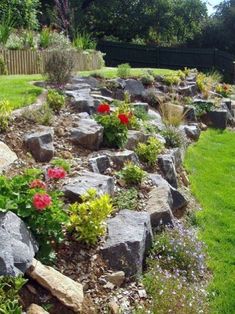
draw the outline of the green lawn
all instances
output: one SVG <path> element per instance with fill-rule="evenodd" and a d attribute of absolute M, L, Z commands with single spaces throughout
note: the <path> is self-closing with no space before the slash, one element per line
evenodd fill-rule
<path fill-rule="evenodd" d="M 213 130 L 209 130 L 203 133 L 198 143 L 190 147 L 187 153 L 185 163 L 187 169 L 190 173 L 191 184 L 193 193 L 202 206 L 203 210 L 197 213 L 197 219 L 201 237 L 208 247 L 209 265 L 213 272 L 213 280 L 210 286 L 211 290 L 215 292 L 215 298 L 212 298 L 212 314 L 235 314 L 235 132 L 227 131 L 222 132 Z"/>
<path fill-rule="evenodd" d="M 106 78 L 113 78 L 117 77 L 117 68 L 107 67 L 104 68 L 99 70 L 91 71 L 85 71 L 79 72 L 79 75 L 84 76 L 88 76 L 92 74 L 93 73 L 101 74 L 102 75 Z M 151 68 L 147 69 L 143 68 L 131 68 L 131 77 L 139 77 L 143 75 L 144 71 L 148 70 L 152 70 L 155 76 L 156 75 L 165 75 L 170 74 L 175 72 L 174 70 L 164 69 L 155 69 Z"/>
<path fill-rule="evenodd" d="M 42 80 L 42 75 L 11 75 L 7 76 L 0 76 L 0 100 L 3 99 L 8 100 L 12 106 L 13 110 L 27 105 L 33 103 L 40 94 L 42 89 L 31 84 L 32 81 L 38 81 Z"/>

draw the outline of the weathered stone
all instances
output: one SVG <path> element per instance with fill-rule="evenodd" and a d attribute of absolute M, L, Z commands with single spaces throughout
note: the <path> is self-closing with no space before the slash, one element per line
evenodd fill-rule
<path fill-rule="evenodd" d="M 149 107 L 148 103 L 142 102 L 134 102 L 136 103 L 131 103 L 131 105 L 132 105 L 134 109 L 146 111 L 144 112 L 148 112 L 149 108 Z"/>
<path fill-rule="evenodd" d="M 199 139 L 201 131 L 198 125 L 196 124 L 194 125 L 184 125 L 180 126 L 180 129 L 185 132 L 186 136 L 192 140 L 198 141 L 197 140 Z"/>
<path fill-rule="evenodd" d="M 178 87 L 178 90 L 180 94 L 186 97 L 191 97 L 196 95 L 198 90 L 197 87 L 198 86 L 194 83 L 190 83 L 192 84 L 186 86 L 180 87 Z"/>
<path fill-rule="evenodd" d="M 155 127 L 160 131 L 162 131 L 164 128 L 165 127 L 161 117 L 160 113 L 151 109 L 149 109 L 148 113 L 150 118 L 151 119 L 147 122 L 151 125 Z"/>
<path fill-rule="evenodd" d="M 160 185 L 159 186 L 155 186 L 150 192 L 149 194 L 149 198 L 147 203 L 146 210 L 150 215 L 151 223 L 153 229 L 155 229 L 162 225 L 172 225 L 173 223 L 173 215 L 169 204 L 173 202 L 171 196 L 170 190 L 168 186 Z"/>
<path fill-rule="evenodd" d="M 100 88 L 101 95 L 103 96 L 112 98 L 112 93 L 113 95 L 112 91 L 105 87 L 101 87 L 103 88 Z"/>
<path fill-rule="evenodd" d="M 155 189 L 155 192 L 153 192 L 153 198 L 152 202 L 154 206 L 158 213 L 160 214 L 162 209 L 163 209 L 163 215 L 165 213 L 164 208 L 166 211 L 168 205 L 173 212 L 173 213 L 178 210 L 183 209 L 187 206 L 188 202 L 182 194 L 168 183 L 168 182 L 159 175 L 154 173 L 155 174 L 150 174 L 149 176 L 151 180 L 154 185 L 158 190 Z M 165 221 L 166 221 L 168 224 L 170 220 L 170 216 L 164 221 L 164 215 L 161 219 L 164 224 L 166 224 Z M 160 220 L 156 220 L 156 226 L 158 226 Z M 156 199 L 156 204 L 154 205 L 154 199 Z M 151 207 L 149 209 L 151 212 Z"/>
<path fill-rule="evenodd" d="M 78 125 L 77 127 L 72 129 L 71 132 L 71 139 L 74 144 L 77 144 L 82 146 L 85 148 L 92 150 L 98 150 L 103 140 L 103 127 L 100 125 L 95 121 L 91 119 L 83 119 L 79 120 Z"/>
<path fill-rule="evenodd" d="M 107 176 L 87 171 L 82 171 L 77 177 L 70 179 L 68 183 L 63 187 L 63 189 L 65 196 L 66 197 L 72 201 L 80 201 L 82 195 L 87 192 L 87 190 L 92 188 L 97 190 L 98 195 L 107 193 L 111 195 L 112 195 L 114 191 L 114 181 L 112 177 Z"/>
<path fill-rule="evenodd" d="M 140 81 L 133 79 L 128 79 L 124 81 L 126 85 L 124 89 L 127 92 L 132 96 L 134 97 L 139 96 L 143 95 L 142 94 L 145 90 L 144 86 Z"/>
<path fill-rule="evenodd" d="M 172 156 L 168 154 L 164 154 L 166 155 L 159 155 L 158 159 L 158 163 L 163 175 L 168 182 L 175 188 L 177 188 L 178 185 L 177 180 L 177 176 L 174 162 Z"/>
<path fill-rule="evenodd" d="M 72 78 L 71 83 L 74 84 L 86 84 L 90 86 L 90 88 L 98 88 L 100 85 L 100 81 L 97 79 L 91 76 L 87 76 L 89 77 L 76 77 Z"/>
<path fill-rule="evenodd" d="M 14 162 L 18 159 L 16 154 L 4 143 L 0 141 L 0 175 L 4 169 L 5 170 Z"/>
<path fill-rule="evenodd" d="M 215 110 L 213 110 L 207 113 L 207 115 L 210 121 L 212 127 L 220 129 L 225 129 L 227 126 L 228 118 L 227 114 L 227 110 L 219 109 Z"/>
<path fill-rule="evenodd" d="M 194 106 L 185 105 L 184 108 L 184 116 L 187 121 L 193 122 L 197 122 L 197 119 L 196 110 Z"/>
<path fill-rule="evenodd" d="M 6 213 L 0 213 L 0 271 L 0 275 L 7 276 L 5 275 L 13 276 L 17 276 L 24 273 L 31 264 L 35 254 L 38 250 L 38 246 L 36 242 L 25 224 L 19 217 L 10 211 Z"/>
<path fill-rule="evenodd" d="M 164 145 L 166 144 L 166 140 L 165 139 L 161 134 L 157 133 L 158 134 L 152 135 L 157 139 Z"/>
<path fill-rule="evenodd" d="M 65 91 L 65 94 L 70 97 L 71 97 L 71 105 L 73 109 L 77 112 L 86 112 L 90 114 L 94 111 L 94 101 L 93 97 L 91 97 L 90 93 L 90 89 L 82 89 L 84 90 L 70 91 Z"/>
<path fill-rule="evenodd" d="M 95 100 L 98 100 L 103 103 L 105 102 L 106 103 L 111 103 L 113 102 L 113 98 L 111 97 L 104 96 L 100 94 L 99 95 L 96 91 L 96 93 L 92 93 L 92 98 L 93 96 Z"/>
<path fill-rule="evenodd" d="M 27 148 L 30 152 L 36 161 L 41 162 L 48 162 L 53 158 L 54 154 L 53 138 L 54 132 L 52 128 L 48 127 L 40 127 L 39 129 L 32 133 L 26 135 L 24 139 Z"/>
<path fill-rule="evenodd" d="M 108 157 L 104 155 L 99 155 L 101 156 L 94 157 L 89 159 L 89 164 L 93 172 L 99 173 L 103 174 L 110 166 L 110 161 Z"/>
<path fill-rule="evenodd" d="M 142 133 L 144 132 L 133 130 L 129 130 L 128 133 L 128 139 L 125 147 L 129 150 L 134 150 L 138 144 L 139 143 L 143 143 L 147 141 L 150 135 L 146 134 Z"/>
<path fill-rule="evenodd" d="M 105 276 L 106 280 L 110 282 L 117 287 L 120 287 L 123 283 L 125 280 L 125 273 L 122 271 L 117 271 L 119 272 L 112 273 Z"/>
<path fill-rule="evenodd" d="M 107 239 L 101 251 L 104 258 L 108 263 L 110 267 L 115 270 L 124 271 L 127 276 L 138 275 L 142 273 L 144 259 L 148 250 L 151 246 L 152 240 L 152 232 L 149 213 L 143 212 L 138 212 L 130 210 L 121 210 L 115 217 L 108 220 L 107 223 L 108 232 Z"/>
<path fill-rule="evenodd" d="M 82 112 L 78 114 L 77 117 L 81 119 L 90 119 L 91 118 L 89 114 L 86 112 Z"/>
<path fill-rule="evenodd" d="M 185 151 L 185 149 L 183 147 L 181 148 L 178 147 L 178 148 L 169 149 L 168 152 L 169 155 L 171 156 L 174 163 L 176 169 L 180 168 L 184 159 Z"/>
<path fill-rule="evenodd" d="M 31 304 L 27 310 L 27 314 L 49 314 L 49 312 L 45 311 L 42 307 L 36 304 Z"/>
<path fill-rule="evenodd" d="M 108 304 L 109 309 L 111 313 L 112 314 L 119 314 L 120 312 L 120 306 L 113 300 L 111 300 Z"/>
<path fill-rule="evenodd" d="M 45 265 L 34 259 L 31 267 L 27 272 L 27 274 L 45 288 L 49 290 L 53 296 L 55 296 L 61 302 L 68 307 L 72 309 L 75 313 L 80 313 L 82 307 L 83 299 L 84 301 L 83 286 L 79 283 L 74 281 L 70 278 L 65 276 L 53 268 Z"/>
<path fill-rule="evenodd" d="M 123 167 L 126 162 L 132 162 L 136 164 L 139 164 L 139 161 L 137 156 L 136 153 L 130 150 L 123 150 L 125 151 L 111 152 L 107 152 L 107 156 L 109 157 L 112 162 L 115 169 L 119 170 Z"/>

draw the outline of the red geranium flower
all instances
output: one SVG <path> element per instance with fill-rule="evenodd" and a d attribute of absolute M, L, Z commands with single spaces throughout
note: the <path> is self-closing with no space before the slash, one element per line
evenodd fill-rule
<path fill-rule="evenodd" d="M 51 179 L 61 179 L 66 178 L 64 177 L 68 174 L 67 173 L 63 168 L 57 167 L 59 168 L 49 168 L 47 172 L 48 177 Z"/>
<path fill-rule="evenodd" d="M 121 123 L 126 125 L 127 124 L 129 123 L 129 119 L 127 115 L 125 114 L 119 114 L 118 117 Z"/>
<path fill-rule="evenodd" d="M 42 181 L 38 179 L 36 179 L 32 181 L 30 185 L 30 188 L 33 189 L 35 188 L 46 189 L 46 185 L 45 182 Z"/>
<path fill-rule="evenodd" d="M 33 204 L 35 208 L 39 211 L 43 211 L 46 207 L 50 206 L 51 202 L 52 201 L 50 196 L 48 194 L 44 194 L 36 193 L 33 198 Z"/>
<path fill-rule="evenodd" d="M 102 113 L 109 113 L 110 111 L 110 106 L 108 104 L 104 103 L 102 104 L 100 104 L 97 108 L 97 112 Z"/>

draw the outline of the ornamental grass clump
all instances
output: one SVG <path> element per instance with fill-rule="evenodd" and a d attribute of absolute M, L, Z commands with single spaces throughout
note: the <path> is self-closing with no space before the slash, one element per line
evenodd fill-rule
<path fill-rule="evenodd" d="M 70 213 L 68 229 L 75 238 L 80 241 L 91 245 L 96 244 L 100 236 L 104 235 L 105 231 L 105 221 L 112 212 L 113 208 L 110 196 L 107 194 L 98 196 L 95 189 L 89 189 L 81 198 L 83 203 L 76 203 L 72 204 L 69 208 L 69 213 Z"/>
<path fill-rule="evenodd" d="M 165 146 L 168 148 L 174 148 L 186 146 L 187 140 L 187 139 L 184 133 L 179 129 L 173 126 L 166 126 L 164 130 L 161 133 L 161 134 L 164 138 L 166 142 Z"/>
<path fill-rule="evenodd" d="M 126 113 L 121 113 L 117 111 L 111 112 L 110 107 L 108 104 L 100 104 L 97 109 L 97 113 L 98 113 L 95 117 L 96 121 L 101 125 L 103 126 L 104 130 L 103 137 L 104 145 L 109 146 L 107 147 L 119 148 L 123 147 L 127 140 L 127 136 L 129 120 L 130 120 L 129 115 Z"/>

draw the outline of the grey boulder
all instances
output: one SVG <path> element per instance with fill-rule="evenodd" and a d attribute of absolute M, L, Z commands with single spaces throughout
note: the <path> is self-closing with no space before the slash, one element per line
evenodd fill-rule
<path fill-rule="evenodd" d="M 71 141 L 75 144 L 80 145 L 85 148 L 92 150 L 98 150 L 103 140 L 103 127 L 100 125 L 95 121 L 91 119 L 80 119 L 77 125 L 77 127 L 71 129 Z"/>
<path fill-rule="evenodd" d="M 7 169 L 10 165 L 18 159 L 16 154 L 4 143 L 0 141 L 0 173 L 2 173 L 2 171 Z"/>
<path fill-rule="evenodd" d="M 40 127 L 38 130 L 25 136 L 24 141 L 28 150 L 29 150 L 32 155 L 36 161 L 41 162 L 48 162 L 52 159 L 54 155 L 54 151 L 53 138 L 54 132 L 52 128 L 48 127 Z"/>
<path fill-rule="evenodd" d="M 136 153 L 130 150 L 123 150 L 125 151 L 111 152 L 107 152 L 107 156 L 109 157 L 113 164 L 113 167 L 117 170 L 118 170 L 122 169 L 125 163 L 128 162 L 132 162 L 135 164 L 139 164 L 139 161 L 137 156 Z"/>
<path fill-rule="evenodd" d="M 127 79 L 125 82 L 125 86 L 124 90 L 130 94 L 130 95 L 134 97 L 139 96 L 143 95 L 142 94 L 145 90 L 144 86 L 140 81 L 133 79 Z"/>
<path fill-rule="evenodd" d="M 107 238 L 105 243 L 101 250 L 101 254 L 111 268 L 118 271 L 124 271 L 127 276 L 141 275 L 143 268 L 144 260 L 147 252 L 151 246 L 152 240 L 152 232 L 149 213 L 143 212 L 139 212 L 128 210 L 121 210 L 115 217 L 108 220 L 107 223 Z"/>
<path fill-rule="evenodd" d="M 158 164 L 162 173 L 164 178 L 175 188 L 179 187 L 178 186 L 177 179 L 177 175 L 174 161 L 171 155 L 169 154 L 165 154 L 163 155 L 159 155 L 158 158 Z"/>
<path fill-rule="evenodd" d="M 81 196 L 85 193 L 91 188 L 96 189 L 99 195 L 107 193 L 108 194 L 112 195 L 114 191 L 114 181 L 112 177 L 92 172 L 87 171 L 83 171 L 76 177 L 71 179 L 64 185 L 63 190 L 65 197 L 67 197 L 72 202 L 81 200 Z"/>
<path fill-rule="evenodd" d="M 105 155 L 99 155 L 101 156 L 94 157 L 89 159 L 89 163 L 90 167 L 92 170 L 94 172 L 103 174 L 111 165 L 110 166 L 110 161 L 108 157 Z"/>
<path fill-rule="evenodd" d="M 125 144 L 126 149 L 130 150 L 134 150 L 138 144 L 139 143 L 143 143 L 147 141 L 150 136 L 150 135 L 142 133 L 144 132 L 133 130 L 128 130 L 128 137 L 126 145 Z"/>
<path fill-rule="evenodd" d="M 197 140 L 199 139 L 201 131 L 198 125 L 196 124 L 192 125 L 182 125 L 180 128 L 181 130 L 185 132 L 186 136 L 192 140 L 198 141 Z"/>
<path fill-rule="evenodd" d="M 32 235 L 28 229 L 25 224 L 18 216 L 10 211 L 6 213 L 0 213 L 0 272 L 0 276 L 7 276 L 5 275 L 13 276 L 17 276 L 21 274 L 24 274 L 31 264 L 35 254 L 38 250 L 38 246 Z"/>

